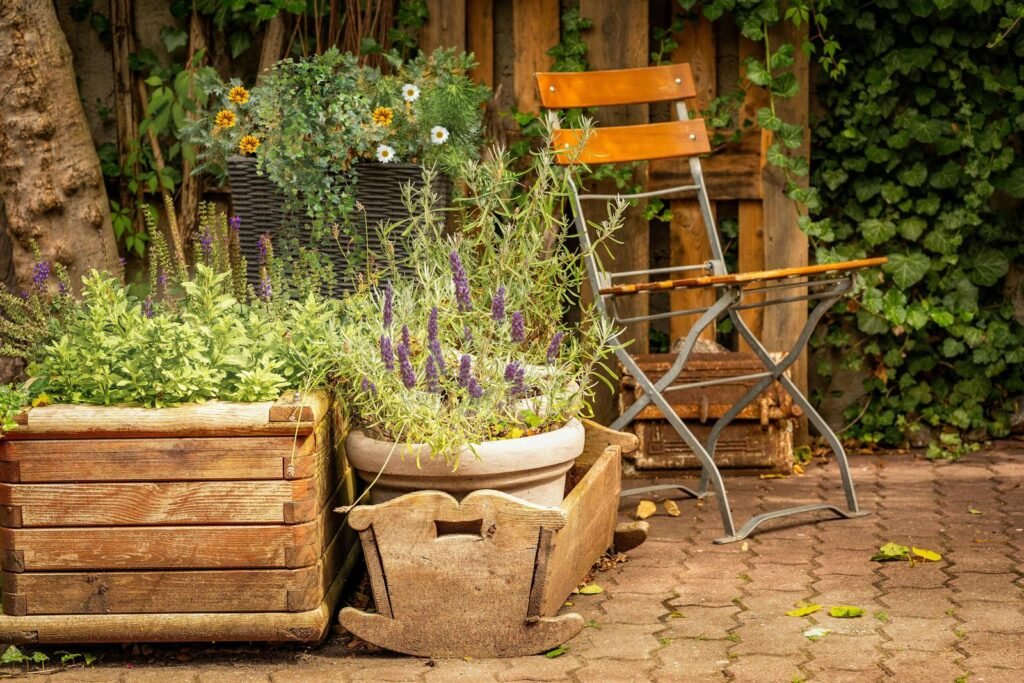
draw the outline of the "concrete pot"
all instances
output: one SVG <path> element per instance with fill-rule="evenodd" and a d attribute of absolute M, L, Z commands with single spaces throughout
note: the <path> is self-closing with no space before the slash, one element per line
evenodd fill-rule
<path fill-rule="evenodd" d="M 360 430 L 351 431 L 345 441 L 347 459 L 362 480 L 368 484 L 377 479 L 370 491 L 371 503 L 378 504 L 413 491 L 429 489 L 444 491 L 460 499 L 471 491 L 492 488 L 540 505 L 557 506 L 563 501 L 566 475 L 584 448 L 584 427 L 579 420 L 573 419 L 557 430 L 527 437 L 486 442 L 475 446 L 475 454 L 468 447 L 463 449 L 456 471 L 442 458 L 430 459 L 430 449 L 423 445 L 399 444 L 373 439 Z"/>

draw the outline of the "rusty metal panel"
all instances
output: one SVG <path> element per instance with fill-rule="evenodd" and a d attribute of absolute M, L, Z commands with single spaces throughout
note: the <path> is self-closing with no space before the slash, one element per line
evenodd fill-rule
<path fill-rule="evenodd" d="M 770 469 L 781 472 L 791 471 L 793 462 L 793 423 L 802 412 L 777 382 L 771 385 L 728 426 L 719 440 L 715 458 L 721 468 Z M 640 447 L 633 456 L 636 469 L 685 469 L 699 467 L 696 457 L 663 417 L 660 410 L 652 404 L 641 411 L 631 427 L 640 440 Z M 672 391 L 665 394 L 676 413 L 684 419 L 700 440 L 705 438 L 715 420 L 727 411 L 752 385 L 754 379 L 691 389 Z M 733 352 L 693 353 L 674 385 L 764 372 L 764 367 L 754 354 Z M 654 383 L 667 372 L 676 354 L 649 354 L 634 357 L 642 369 Z M 620 409 L 625 410 L 642 394 L 633 377 L 620 367 L 621 377 Z"/>

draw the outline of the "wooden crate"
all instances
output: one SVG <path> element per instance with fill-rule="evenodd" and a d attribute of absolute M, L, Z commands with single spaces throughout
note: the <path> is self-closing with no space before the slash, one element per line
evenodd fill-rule
<path fill-rule="evenodd" d="M 794 425 L 801 412 L 777 381 L 740 412 L 719 438 L 715 459 L 720 468 L 770 470 L 780 472 L 792 471 Z M 699 468 L 700 464 L 690 449 L 653 404 L 641 410 L 631 427 L 640 442 L 632 460 L 637 470 L 662 470 Z M 753 381 L 740 381 L 700 388 L 672 391 L 665 394 L 674 410 L 703 442 L 713 425 L 753 385 Z M 755 355 L 747 353 L 692 353 L 684 370 L 673 384 L 680 384 L 762 372 L 764 368 Z M 654 383 L 665 374 L 675 359 L 675 354 L 649 354 L 635 357 L 641 368 Z M 626 410 L 643 392 L 633 377 L 622 368 L 620 410 Z"/>
<path fill-rule="evenodd" d="M 157 410 L 60 405 L 32 409 L 18 418 L 21 425 L 0 441 L 0 559 L 3 614 L 0 618 L 0 642 L 107 642 L 157 640 L 318 640 L 326 631 L 330 613 L 357 554 L 354 533 L 343 528 L 333 508 L 353 501 L 354 479 L 332 437 L 327 395 L 319 391 L 299 403 L 292 395 L 275 402 L 245 404 L 211 403 Z"/>
<path fill-rule="evenodd" d="M 585 624 L 579 613 L 556 614 L 596 561 L 612 544 L 621 487 L 621 451 L 635 448 L 636 438 L 587 423 L 586 451 L 576 462 L 570 481 L 575 483 L 559 508 L 538 506 L 497 491 L 474 491 L 460 501 L 438 490 L 411 493 L 379 505 L 356 508 L 350 516 L 350 524 L 360 532 L 375 601 L 376 614 L 345 607 L 341 613 L 341 624 L 361 638 L 388 649 L 424 657 L 499 657 L 535 654 L 562 644 L 580 632 Z"/>

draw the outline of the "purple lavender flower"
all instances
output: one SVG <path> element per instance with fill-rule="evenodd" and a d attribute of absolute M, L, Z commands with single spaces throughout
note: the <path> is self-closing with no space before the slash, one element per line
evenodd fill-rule
<path fill-rule="evenodd" d="M 395 358 L 391 338 L 386 335 L 382 335 L 380 339 L 380 347 L 381 357 L 385 365 L 388 370 L 393 370 Z"/>
<path fill-rule="evenodd" d="M 525 340 L 526 334 L 524 317 L 520 311 L 516 311 L 511 314 L 510 332 L 512 340 L 516 342 L 521 342 Z"/>
<path fill-rule="evenodd" d="M 402 341 L 401 342 L 407 349 L 411 349 L 411 345 L 410 332 L 408 325 L 403 325 L 401 333 L 402 337 Z"/>
<path fill-rule="evenodd" d="M 564 337 L 564 333 L 559 330 L 553 337 L 547 350 L 547 362 L 549 365 L 555 363 L 558 357 L 562 341 Z"/>
<path fill-rule="evenodd" d="M 258 266 L 266 266 L 268 254 L 270 248 L 271 238 L 269 234 L 265 233 L 260 236 L 258 244 Z"/>
<path fill-rule="evenodd" d="M 463 333 L 463 337 L 464 343 L 468 344 L 473 341 L 473 336 L 471 331 L 468 326 L 464 326 Z"/>
<path fill-rule="evenodd" d="M 58 281 L 58 291 L 60 295 L 68 295 L 69 291 L 68 285 L 63 281 Z"/>
<path fill-rule="evenodd" d="M 369 378 L 363 377 L 361 385 L 361 389 L 364 393 L 373 394 L 377 394 L 377 388 L 375 384 L 368 379 Z"/>
<path fill-rule="evenodd" d="M 467 389 L 470 396 L 475 399 L 478 399 L 482 397 L 484 392 L 482 387 L 479 384 L 475 377 L 470 376 L 467 383 Z"/>
<path fill-rule="evenodd" d="M 511 394 L 516 397 L 525 396 L 527 392 L 527 388 L 525 382 L 525 368 L 520 366 L 515 373 L 513 384 L 510 390 Z"/>
<path fill-rule="evenodd" d="M 161 270 L 158 274 L 157 279 L 157 284 L 161 289 L 165 289 L 168 283 L 168 277 L 167 273 Z"/>
<path fill-rule="evenodd" d="M 232 231 L 237 233 L 240 229 L 242 221 L 242 217 L 236 215 L 229 218 L 229 225 Z"/>
<path fill-rule="evenodd" d="M 427 357 L 426 368 L 426 377 L 428 390 L 433 393 L 439 393 L 440 389 L 438 373 L 437 367 L 433 355 Z"/>
<path fill-rule="evenodd" d="M 385 289 L 383 309 L 383 323 L 385 328 L 390 328 L 393 322 L 393 288 L 391 283 L 389 280 Z"/>
<path fill-rule="evenodd" d="M 510 382 L 514 381 L 516 371 L 520 365 L 519 361 L 514 361 L 507 364 L 504 373 L 504 377 L 505 381 Z"/>
<path fill-rule="evenodd" d="M 51 267 L 49 261 L 45 260 L 41 260 L 35 264 L 33 271 L 33 282 L 36 288 L 40 291 L 44 289 L 51 273 Z"/>
<path fill-rule="evenodd" d="M 26 290 L 21 290 L 20 294 L 21 298 L 27 301 L 30 297 L 30 293 Z"/>
<path fill-rule="evenodd" d="M 456 298 L 458 305 L 459 311 L 469 311 L 472 305 L 468 280 L 466 273 L 460 258 L 457 252 L 453 251 L 450 255 L 449 261 L 452 272 Z"/>
<path fill-rule="evenodd" d="M 440 374 L 447 374 L 447 367 L 444 358 L 441 345 L 439 340 L 435 338 L 429 341 L 428 346 L 431 356 L 434 360 Z"/>
<path fill-rule="evenodd" d="M 258 297 L 265 301 L 270 301 L 272 294 L 272 285 L 269 278 L 264 278 L 259 282 Z"/>
<path fill-rule="evenodd" d="M 434 341 L 438 339 L 439 328 L 438 323 L 438 309 L 435 305 L 431 310 L 428 320 L 427 331 L 428 341 Z"/>
<path fill-rule="evenodd" d="M 409 389 L 415 387 L 416 383 L 416 379 L 415 372 L 411 363 L 409 352 L 409 347 L 401 342 L 396 349 L 396 354 L 398 359 L 402 381 L 404 386 Z"/>
<path fill-rule="evenodd" d="M 505 318 L 505 288 L 503 285 L 498 287 L 492 299 L 491 308 L 491 316 L 493 321 L 500 322 Z"/>
<path fill-rule="evenodd" d="M 209 258 L 212 252 L 213 240 L 213 235 L 211 231 L 207 230 L 200 236 L 200 245 L 204 258 Z"/>
<path fill-rule="evenodd" d="M 142 312 L 146 318 L 152 318 L 154 313 L 153 310 L 153 303 L 151 297 L 147 297 L 142 304 Z"/>
<path fill-rule="evenodd" d="M 459 377 L 458 380 L 460 386 L 467 387 L 470 379 L 472 378 L 471 371 L 471 356 L 463 354 L 460 359 Z"/>

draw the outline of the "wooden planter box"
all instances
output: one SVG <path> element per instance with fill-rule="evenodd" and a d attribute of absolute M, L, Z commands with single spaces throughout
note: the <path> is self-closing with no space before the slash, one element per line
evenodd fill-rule
<path fill-rule="evenodd" d="M 793 433 L 796 419 L 803 413 L 776 381 L 739 413 L 723 432 L 717 445 L 715 460 L 719 468 L 784 472 L 791 472 L 793 465 Z M 700 462 L 655 405 L 648 405 L 639 413 L 630 427 L 639 439 L 639 447 L 632 458 L 636 470 L 667 470 L 700 468 Z M 706 438 L 715 422 L 753 385 L 753 381 L 739 381 L 700 388 L 672 391 L 665 394 L 675 411 L 701 440 Z M 762 372 L 764 368 L 754 354 L 731 352 L 716 353 L 695 353 L 691 355 L 684 370 L 673 384 L 680 384 Z M 648 354 L 634 357 L 636 361 L 652 381 L 657 382 L 668 370 L 676 358 L 676 354 Z M 631 374 L 621 365 L 620 411 L 627 409 L 643 392 Z"/>
<path fill-rule="evenodd" d="M 236 404 L 215 402 L 164 409 L 59 405 L 31 409 L 19 418 L 22 425 L 0 441 L 0 560 L 3 614 L 0 618 L 0 642 L 76 642 L 282 640 L 316 641 L 325 633 L 345 576 L 355 562 L 354 534 L 343 529 L 332 509 L 353 500 L 354 479 L 340 451 L 333 448 L 327 394 L 315 393 L 299 404 L 290 396 L 275 402 Z"/>
<path fill-rule="evenodd" d="M 596 560 L 612 545 L 621 488 L 621 451 L 635 449 L 635 437 L 606 429 L 588 421 L 586 449 L 569 476 L 571 489 L 559 508 L 538 506 L 497 491 L 474 491 L 460 501 L 440 491 L 417 491 L 379 505 L 356 507 L 348 522 L 359 531 L 375 600 L 376 614 L 345 607 L 341 613 L 341 623 L 360 638 L 394 651 L 426 657 L 498 657 L 527 655 L 546 651 L 572 638 L 584 628 L 584 619 L 576 613 L 559 614 L 567 598 L 587 574 Z"/>

